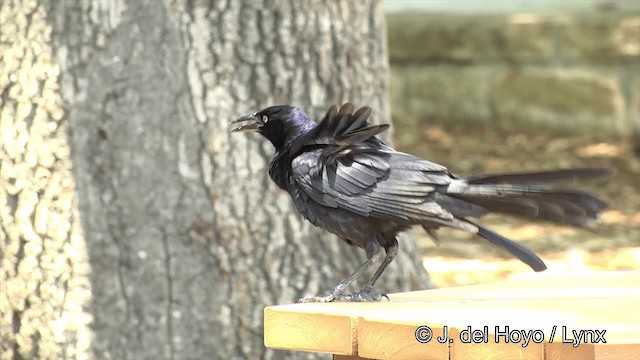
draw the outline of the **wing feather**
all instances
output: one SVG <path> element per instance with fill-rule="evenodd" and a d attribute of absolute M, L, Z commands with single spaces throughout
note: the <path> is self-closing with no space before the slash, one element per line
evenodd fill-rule
<path fill-rule="evenodd" d="M 332 106 L 318 125 L 311 132 L 296 140 L 292 147 L 292 178 L 313 201 L 331 208 L 341 208 L 365 216 L 406 221 L 435 219 L 440 222 L 453 220 L 453 215 L 439 205 L 434 199 L 433 195 L 438 186 L 450 184 L 451 178 L 446 167 L 391 149 L 375 136 L 388 129 L 389 125 L 369 125 L 368 120 L 372 110 L 366 106 L 354 112 L 355 107 L 348 102 L 339 108 Z"/>
<path fill-rule="evenodd" d="M 418 220 L 424 221 L 436 218 L 443 220 L 453 219 L 452 215 L 433 200 L 432 195 L 436 189 L 435 185 L 428 182 L 434 175 L 424 171 L 399 170 L 388 163 L 393 163 L 393 154 L 389 154 L 389 158 L 385 160 L 366 153 L 351 155 L 349 160 L 341 159 L 329 165 L 322 163 L 322 149 L 302 154 L 292 161 L 292 178 L 310 198 L 322 205 L 335 208 L 336 207 L 351 211 L 359 215 L 403 221 Z M 298 166 L 303 163 L 316 165 L 316 169 L 309 166 Z M 436 180 L 442 183 L 442 178 Z M 367 167 L 361 163 L 368 163 Z"/>

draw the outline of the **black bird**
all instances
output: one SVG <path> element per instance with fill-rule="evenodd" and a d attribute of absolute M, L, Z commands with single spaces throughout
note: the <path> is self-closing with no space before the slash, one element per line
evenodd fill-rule
<path fill-rule="evenodd" d="M 269 175 L 278 186 L 289 193 L 298 212 L 313 224 L 335 234 L 347 243 L 365 249 L 367 260 L 356 271 L 327 294 L 302 298 L 299 302 L 358 301 L 375 301 L 387 296 L 373 291 L 373 285 L 397 254 L 398 246 L 396 235 L 414 225 L 421 225 L 433 240 L 437 240 L 436 231 L 441 227 L 449 227 L 476 234 L 510 253 L 538 272 L 546 269 L 544 262 L 530 250 L 470 220 L 494 212 L 582 227 L 597 216 L 607 204 L 587 192 L 550 188 L 556 181 L 609 175 L 609 170 L 598 168 L 584 168 L 461 177 L 452 174 L 443 166 L 396 150 L 384 144 L 376 135 L 388 129 L 388 124 L 372 125 L 367 122 L 372 110 L 365 106 L 356 111 L 352 104 L 348 103 L 339 108 L 332 106 L 319 124 L 300 109 L 289 105 L 272 106 L 233 121 L 237 126 L 232 131 L 257 131 L 273 143 L 276 151 L 269 164 Z M 363 289 L 351 294 L 345 293 L 346 287 L 380 259 L 381 247 L 387 253 L 371 279 Z"/>

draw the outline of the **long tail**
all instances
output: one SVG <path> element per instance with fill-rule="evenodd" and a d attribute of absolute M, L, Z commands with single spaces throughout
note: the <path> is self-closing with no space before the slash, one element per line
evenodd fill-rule
<path fill-rule="evenodd" d="M 611 175 L 611 170 L 597 168 L 578 168 L 570 169 L 524 173 L 515 173 L 477 176 L 464 179 L 457 179 L 449 185 L 445 194 L 438 194 L 435 199 L 442 206 L 478 229 L 477 234 L 497 246 L 507 251 L 520 260 L 527 264 L 535 271 L 542 271 L 546 269 L 544 262 L 529 249 L 490 230 L 469 220 L 468 217 L 478 217 L 490 212 L 494 212 L 534 219 L 539 219 L 581 227 L 586 226 L 589 222 L 597 217 L 607 204 L 593 195 L 583 191 L 559 189 L 551 188 L 552 184 L 559 181 L 581 178 L 601 177 Z M 424 227 L 430 235 L 434 237 L 434 228 Z"/>
<path fill-rule="evenodd" d="M 596 219 L 601 211 L 606 208 L 607 203 L 584 191 L 550 188 L 551 184 L 560 181 L 581 178 L 589 178 L 606 176 L 611 174 L 611 170 L 598 168 L 578 168 L 536 172 L 477 176 L 459 180 L 458 184 L 452 184 L 446 195 L 474 204 L 490 212 L 494 212 L 534 219 L 540 219 L 558 223 L 581 227 L 587 225 L 591 220 Z"/>

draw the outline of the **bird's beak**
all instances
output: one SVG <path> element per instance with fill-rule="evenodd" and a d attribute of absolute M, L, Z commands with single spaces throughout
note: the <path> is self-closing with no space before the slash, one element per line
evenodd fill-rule
<path fill-rule="evenodd" d="M 231 122 L 232 127 L 231 132 L 242 132 L 255 131 L 259 131 L 263 124 L 261 120 L 254 114 L 250 114 L 241 117 Z M 245 123 L 245 124 L 238 126 L 235 125 L 241 123 Z"/>

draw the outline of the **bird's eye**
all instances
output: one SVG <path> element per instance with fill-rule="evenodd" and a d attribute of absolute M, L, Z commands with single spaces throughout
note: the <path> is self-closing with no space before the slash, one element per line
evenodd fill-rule
<path fill-rule="evenodd" d="M 262 117 L 262 121 L 263 123 L 267 123 L 269 119 L 268 120 L 268 116 L 264 115 Z"/>

